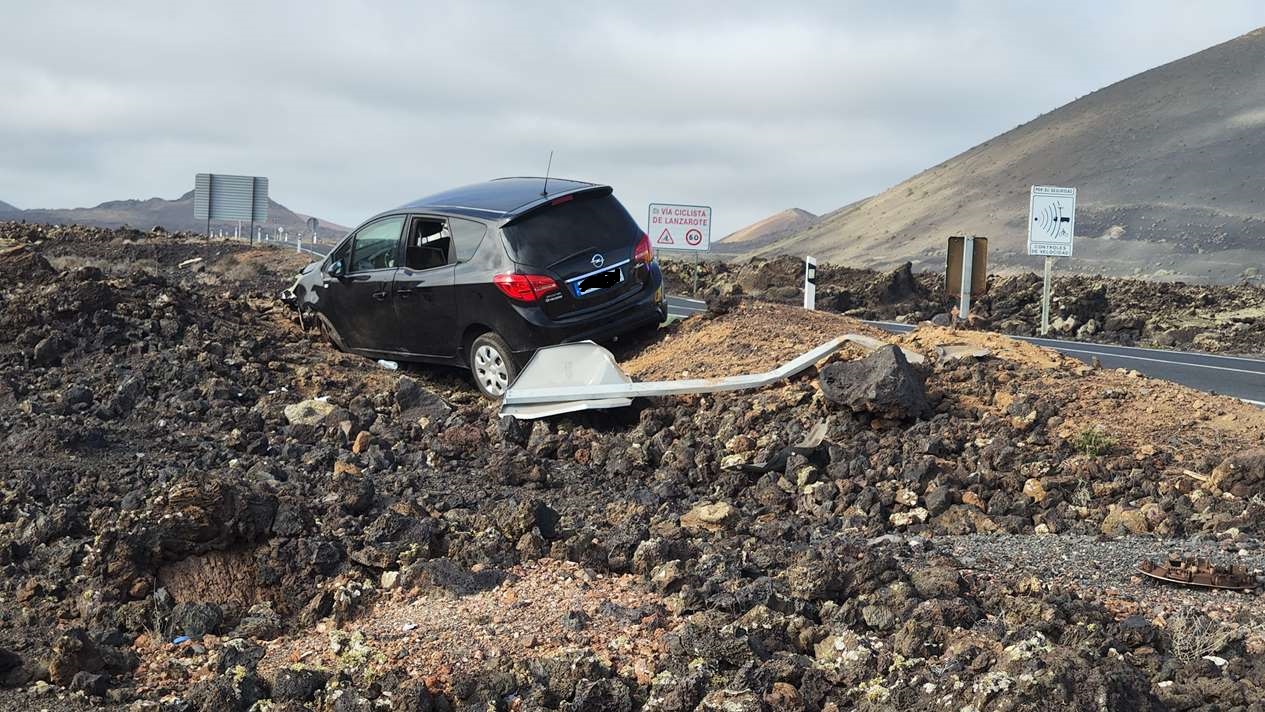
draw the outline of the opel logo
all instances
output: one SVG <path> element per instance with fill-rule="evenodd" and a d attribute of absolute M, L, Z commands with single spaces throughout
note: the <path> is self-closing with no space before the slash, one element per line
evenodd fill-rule
<path fill-rule="evenodd" d="M 595 253 L 590 260 L 593 266 L 600 269 L 604 264 L 604 259 L 603 255 L 599 253 Z"/>

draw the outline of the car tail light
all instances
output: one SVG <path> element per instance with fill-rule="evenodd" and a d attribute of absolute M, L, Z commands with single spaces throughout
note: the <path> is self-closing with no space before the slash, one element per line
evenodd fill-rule
<path fill-rule="evenodd" d="M 651 244 L 647 234 L 643 232 L 641 237 L 634 248 L 633 257 L 634 261 L 648 264 L 652 262 L 654 258 Z"/>
<path fill-rule="evenodd" d="M 524 302 L 534 302 L 559 289 L 557 282 L 552 278 L 546 275 L 509 273 L 494 275 L 493 280 L 494 284 L 505 294 L 512 299 Z"/>

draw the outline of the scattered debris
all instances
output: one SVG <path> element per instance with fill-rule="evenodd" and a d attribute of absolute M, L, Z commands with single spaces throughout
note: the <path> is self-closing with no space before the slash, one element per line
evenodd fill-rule
<path fill-rule="evenodd" d="M 990 357 L 992 353 L 987 347 L 968 344 L 952 344 L 948 345 L 936 345 L 936 351 L 940 362 L 953 362 L 968 359 L 978 359 Z"/>
<path fill-rule="evenodd" d="M 1238 590 L 1251 590 L 1257 587 L 1256 577 L 1244 567 L 1236 565 L 1229 566 L 1211 563 L 1207 558 L 1185 558 L 1172 554 L 1166 561 L 1158 562 L 1147 560 L 1139 564 L 1138 572 L 1155 579 L 1183 585 Z"/>

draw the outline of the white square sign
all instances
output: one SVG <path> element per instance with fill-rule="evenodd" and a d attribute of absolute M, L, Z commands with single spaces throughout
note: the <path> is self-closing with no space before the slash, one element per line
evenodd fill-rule
<path fill-rule="evenodd" d="M 711 208 L 706 206 L 666 204 L 650 204 L 647 225 L 647 233 L 654 249 L 662 249 L 707 251 L 710 247 Z"/>
<path fill-rule="evenodd" d="M 1028 254 L 1040 256 L 1062 256 L 1067 257 L 1072 255 L 1075 221 L 1076 189 L 1047 186 L 1032 186 L 1030 194 L 1030 213 L 1028 223 Z"/>

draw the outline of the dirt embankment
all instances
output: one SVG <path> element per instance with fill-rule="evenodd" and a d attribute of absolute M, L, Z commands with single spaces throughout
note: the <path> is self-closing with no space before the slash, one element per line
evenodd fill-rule
<path fill-rule="evenodd" d="M 1265 356 L 1265 287 L 1257 285 L 1218 286 L 1061 274 L 1054 279 L 1051 318 L 1052 336 L 1095 342 Z M 907 265 L 887 273 L 823 264 L 818 267 L 817 308 L 863 319 L 893 320 L 911 324 L 944 316 L 956 299 L 945 294 L 942 272 L 912 273 Z M 701 263 L 700 298 L 711 299 L 740 295 L 786 304 L 802 304 L 803 263 L 792 256 L 766 260 L 757 258 L 741 265 L 712 262 Z M 972 311 L 980 320 L 977 326 L 1008 334 L 1030 336 L 1039 333 L 1042 283 L 1039 274 L 990 275 L 988 294 L 973 301 Z M 664 270 L 670 293 L 686 295 L 692 291 L 694 262 L 665 261 Z"/>
<path fill-rule="evenodd" d="M 29 708 L 248 709 L 261 700 L 286 710 L 478 710 L 1251 709 L 1265 689 L 1260 595 L 1189 591 L 1171 597 L 1128 573 L 1139 554 L 1182 548 L 1223 562 L 1259 565 L 1265 488 L 1265 422 L 1246 404 L 1123 373 L 1094 369 L 998 335 L 922 327 L 900 341 L 926 361 L 914 367 L 888 349 L 870 356 L 851 348 L 779 386 L 752 392 L 666 398 L 625 409 L 528 423 L 500 420 L 459 371 L 422 367 L 395 374 L 335 351 L 301 331 L 274 297 L 292 275 L 267 254 L 205 245 L 205 271 L 190 278 L 190 237 L 25 228 L 9 232 L 0 299 L 0 442 L 10 454 L 0 492 L 0 704 Z M 680 362 L 760 371 L 857 324 L 851 317 L 764 304 L 745 304 L 670 327 L 628 364 L 642 377 L 680 376 Z M 982 355 L 938 348 L 986 346 Z M 233 260 L 246 276 L 215 269 Z"/>

